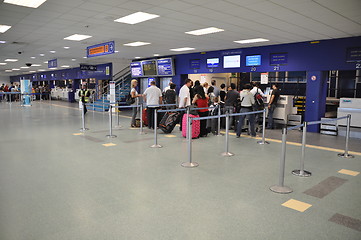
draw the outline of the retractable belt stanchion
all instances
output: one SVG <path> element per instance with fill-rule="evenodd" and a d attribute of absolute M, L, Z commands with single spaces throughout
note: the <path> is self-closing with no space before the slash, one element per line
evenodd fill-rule
<path fill-rule="evenodd" d="M 84 110 L 85 104 L 83 101 L 82 104 L 81 114 L 82 120 L 82 128 L 79 130 L 84 132 L 88 130 L 90 129 L 88 128 L 86 128 L 85 125 L 85 115 Z"/>
<path fill-rule="evenodd" d="M 285 194 L 290 193 L 293 191 L 290 187 L 286 186 L 284 186 L 284 182 L 285 166 L 286 148 L 287 129 L 288 128 L 283 128 L 282 131 L 282 147 L 280 161 L 280 167 L 279 180 L 279 184 L 270 187 L 270 190 L 276 193 L 280 193 Z"/>
<path fill-rule="evenodd" d="M 114 127 L 121 128 L 123 127 L 120 125 L 120 121 L 119 112 L 120 114 L 119 108 L 116 108 L 116 114 L 117 118 L 116 122 L 117 120 L 117 125 Z"/>
<path fill-rule="evenodd" d="M 151 146 L 149 147 L 154 148 L 162 148 L 162 146 L 157 143 L 157 125 L 158 127 L 157 120 L 157 110 L 155 107 L 154 112 L 154 119 L 153 117 L 154 121 L 154 144 Z"/>
<path fill-rule="evenodd" d="M 188 156 L 189 162 L 183 162 L 181 165 L 181 166 L 189 168 L 197 167 L 200 165 L 196 162 L 192 162 L 192 118 L 191 118 L 188 113 L 187 122 L 187 135 L 188 145 L 187 143 L 188 149 Z"/>
<path fill-rule="evenodd" d="M 140 130 L 139 134 L 141 135 L 146 134 L 143 130 L 143 103 L 141 103 L 140 106 Z"/>
<path fill-rule="evenodd" d="M 224 135 L 220 133 L 221 125 L 221 116 L 220 118 L 221 112 L 221 107 L 219 103 L 218 105 L 218 117 L 217 121 L 218 119 L 217 130 L 217 135 L 215 136 L 222 136 Z"/>
<path fill-rule="evenodd" d="M 109 135 L 106 135 L 106 137 L 110 138 L 114 138 L 118 136 L 112 134 L 112 106 L 110 103 L 109 107 L 109 111 L 108 109 L 109 113 Z"/>
<path fill-rule="evenodd" d="M 311 176 L 311 172 L 304 170 L 305 152 L 306 145 L 307 127 L 307 122 L 304 122 L 303 124 L 303 128 L 302 145 L 302 151 L 300 163 L 300 170 L 293 170 L 292 173 L 293 175 L 303 177 L 309 177 Z"/>
<path fill-rule="evenodd" d="M 226 126 L 225 143 L 225 152 L 224 152 L 220 155 L 227 157 L 234 156 L 234 154 L 230 152 L 229 151 L 229 112 L 226 112 Z"/>
<path fill-rule="evenodd" d="M 270 144 L 269 143 L 268 141 L 265 141 L 265 134 L 266 118 L 266 109 L 264 109 L 263 112 L 263 119 L 262 123 L 263 121 L 262 125 L 263 123 L 262 130 L 262 140 L 257 142 L 257 143 L 262 145 L 266 144 Z"/>
<path fill-rule="evenodd" d="M 351 120 L 351 116 L 349 113 L 347 116 L 347 120 L 346 135 L 345 152 L 343 153 L 338 154 L 339 157 L 346 158 L 354 158 L 354 156 L 348 153 L 349 148 L 348 144 L 349 145 L 350 129 Z"/>

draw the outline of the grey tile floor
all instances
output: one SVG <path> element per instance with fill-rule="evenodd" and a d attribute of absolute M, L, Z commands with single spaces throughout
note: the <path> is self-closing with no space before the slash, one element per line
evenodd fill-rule
<path fill-rule="evenodd" d="M 83 135 L 76 135 L 81 125 L 79 111 L 70 103 L 54 102 L 35 102 L 32 107 L 23 108 L 16 104 L 0 103 L 0 240 L 87 239 L 308 239 L 361 239 L 359 231 L 328 221 L 335 213 L 361 220 L 361 207 L 360 175 L 352 176 L 337 173 L 341 168 L 361 172 L 361 158 L 358 154 L 354 159 L 339 159 L 335 152 L 307 148 L 306 169 L 314 174 L 309 178 L 299 178 L 292 175 L 290 171 L 299 167 L 300 146 L 287 145 L 285 184 L 293 188 L 293 193 L 284 195 L 271 192 L 268 188 L 278 182 L 280 144 L 272 141 L 270 145 L 258 145 L 255 139 L 230 137 L 230 150 L 237 155 L 230 158 L 220 157 L 224 147 L 224 138 L 211 136 L 193 141 L 193 159 L 201 165 L 192 169 L 183 168 L 179 165 L 187 159 L 187 145 L 177 129 L 171 137 L 159 133 L 159 143 L 165 147 L 152 150 L 152 131 L 145 135 L 139 135 L 138 130 L 129 129 L 129 118 L 120 118 L 123 128 L 114 130 L 117 138 L 107 140 L 108 114 L 88 112 L 86 122 L 90 130 Z M 302 193 L 331 176 L 347 179 L 344 184 L 321 199 Z M 295 199 L 313 205 L 303 213 L 280 205 L 290 199 Z M 309 138 L 322 146 L 333 146 L 328 137 L 316 134 Z M 351 139 L 352 151 L 359 151 L 357 140 Z M 334 148 L 342 148 L 342 137 L 336 138 Z M 276 139 L 277 130 L 267 133 Z M 106 147 L 101 144 L 112 143 L 117 145 Z M 299 137 L 296 131 L 293 136 L 295 140 Z"/>

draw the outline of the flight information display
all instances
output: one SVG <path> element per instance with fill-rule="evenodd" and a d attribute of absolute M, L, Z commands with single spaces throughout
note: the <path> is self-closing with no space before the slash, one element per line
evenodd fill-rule
<path fill-rule="evenodd" d="M 141 62 L 142 64 L 143 72 L 144 76 L 153 76 L 157 75 L 157 73 L 156 60 L 146 60 Z"/>
<path fill-rule="evenodd" d="M 142 65 L 141 67 L 141 62 L 133 62 L 130 64 L 131 68 L 131 73 L 132 77 L 139 77 L 143 76 Z"/>
<path fill-rule="evenodd" d="M 270 65 L 283 65 L 287 64 L 288 58 L 288 53 L 271 53 L 270 56 Z"/>
<path fill-rule="evenodd" d="M 174 74 L 173 59 L 171 58 L 166 58 L 164 59 L 158 59 L 157 61 L 158 75 L 161 76 L 173 76 Z"/>
<path fill-rule="evenodd" d="M 190 62 L 190 68 L 193 69 L 200 69 L 201 60 L 199 59 L 191 59 Z"/>
<path fill-rule="evenodd" d="M 241 60 L 241 55 L 232 55 L 228 56 L 224 56 L 223 59 L 223 67 L 226 68 L 240 68 Z"/>
<path fill-rule="evenodd" d="M 207 59 L 207 68 L 214 68 L 219 67 L 219 58 L 209 58 L 211 59 Z"/>
<path fill-rule="evenodd" d="M 246 66 L 260 66 L 261 64 L 261 55 L 248 55 L 250 56 L 246 56 Z"/>

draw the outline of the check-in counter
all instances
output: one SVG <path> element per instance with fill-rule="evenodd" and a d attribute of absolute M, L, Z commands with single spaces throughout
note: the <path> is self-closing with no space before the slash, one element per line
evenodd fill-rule
<path fill-rule="evenodd" d="M 361 98 L 341 98 L 339 107 L 337 111 L 337 118 L 341 117 L 346 116 L 349 114 L 351 115 L 351 127 L 354 127 L 361 128 Z M 346 119 L 339 121 L 339 125 L 344 126 L 347 124 Z"/>
<path fill-rule="evenodd" d="M 277 107 L 274 112 L 273 116 L 275 121 L 276 122 L 280 123 L 285 124 L 288 122 L 288 116 L 291 115 L 297 114 L 297 107 L 293 107 L 293 100 L 294 96 L 292 95 L 280 95 L 280 97 L 277 103 Z M 267 98 L 266 103 L 268 103 L 270 99 L 271 95 L 267 95 Z M 268 107 L 267 109 L 267 115 L 268 113 Z"/>

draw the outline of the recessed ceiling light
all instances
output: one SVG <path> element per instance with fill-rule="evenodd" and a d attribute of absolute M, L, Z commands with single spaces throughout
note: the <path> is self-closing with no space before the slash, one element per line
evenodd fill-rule
<path fill-rule="evenodd" d="M 268 39 L 258 38 L 254 39 L 252 39 L 242 40 L 234 41 L 234 42 L 242 44 L 252 43 L 263 42 L 269 41 Z"/>
<path fill-rule="evenodd" d="M 195 48 L 185 47 L 182 48 L 170 49 L 170 51 L 184 51 L 195 50 Z"/>
<path fill-rule="evenodd" d="M 39 54 L 41 56 L 45 56 L 45 54 L 41 54 L 43 53 Z"/>
<path fill-rule="evenodd" d="M 199 36 L 200 35 L 204 35 L 214 33 L 220 32 L 224 31 L 224 29 L 220 29 L 215 27 L 210 27 L 208 28 L 207 28 L 196 30 L 185 32 L 187 34 L 195 35 Z"/>
<path fill-rule="evenodd" d="M 125 46 L 130 46 L 134 47 L 139 46 L 149 45 L 151 43 L 137 41 L 137 42 L 128 43 L 126 44 L 122 44 Z"/>
<path fill-rule="evenodd" d="M 29 71 L 29 73 L 33 73 L 37 71 L 31 70 L 33 71 Z"/>
<path fill-rule="evenodd" d="M 5 72 L 12 72 L 12 70 L 5 70 Z"/>
<path fill-rule="evenodd" d="M 19 60 L 17 59 L 7 59 L 4 61 L 9 62 L 17 62 Z"/>
<path fill-rule="evenodd" d="M 78 34 L 74 34 L 70 36 L 69 36 L 63 39 L 65 40 L 80 41 L 84 40 L 85 39 L 90 38 L 93 36 L 85 35 Z"/>
<path fill-rule="evenodd" d="M 71 47 L 65 46 L 64 49 L 69 49 Z"/>
<path fill-rule="evenodd" d="M 44 69 L 40 69 L 37 71 L 46 71 Z"/>
<path fill-rule="evenodd" d="M 6 3 L 22 6 L 34 8 L 37 8 L 47 0 L 30 0 L 32 1 L 26 0 L 4 0 L 4 3 Z"/>
<path fill-rule="evenodd" d="M 7 63 L 0 63 L 0 65 L 7 65 Z"/>
<path fill-rule="evenodd" d="M 11 26 L 5 25 L 0 25 L 0 33 L 4 33 L 11 28 Z"/>
<path fill-rule="evenodd" d="M 15 71 L 19 71 L 21 69 L 19 69 L 14 68 L 14 69 L 11 70 Z"/>
<path fill-rule="evenodd" d="M 43 62 L 46 63 L 48 63 L 48 61 Z"/>
<path fill-rule="evenodd" d="M 19 67 L 22 69 L 28 69 L 30 67 Z"/>
<path fill-rule="evenodd" d="M 76 61 L 76 59 L 71 59 L 72 61 Z"/>
<path fill-rule="evenodd" d="M 7 41 L 2 41 L 1 39 L 0 44 L 5 44 L 6 42 Z"/>
<path fill-rule="evenodd" d="M 160 54 L 154 54 L 154 56 L 160 56 Z"/>
<path fill-rule="evenodd" d="M 87 58 L 85 55 L 83 58 Z"/>
<path fill-rule="evenodd" d="M 38 67 L 42 65 L 39 64 L 33 64 L 32 67 Z"/>
<path fill-rule="evenodd" d="M 50 50 L 52 51 L 48 51 L 53 54 L 57 52 L 53 50 Z"/>
<path fill-rule="evenodd" d="M 48 69 L 55 70 L 58 68 L 56 67 L 52 68 L 50 68 Z"/>
<path fill-rule="evenodd" d="M 64 68 L 69 68 L 71 66 L 67 65 L 64 65 L 60 67 Z"/>
<path fill-rule="evenodd" d="M 31 58 L 33 59 L 37 58 L 33 56 Z"/>
<path fill-rule="evenodd" d="M 115 53 L 116 53 L 120 52 L 116 50 Z"/>
<path fill-rule="evenodd" d="M 127 16 L 119 18 L 120 19 L 113 20 L 116 22 L 131 24 L 136 24 L 142 22 L 159 17 L 159 15 L 146 13 L 144 12 L 138 12 L 131 14 Z"/>
<path fill-rule="evenodd" d="M 143 57 L 135 57 L 135 59 L 139 59 Z"/>

